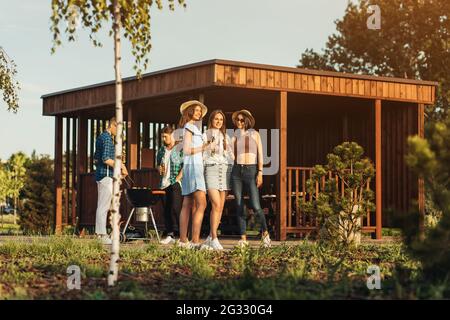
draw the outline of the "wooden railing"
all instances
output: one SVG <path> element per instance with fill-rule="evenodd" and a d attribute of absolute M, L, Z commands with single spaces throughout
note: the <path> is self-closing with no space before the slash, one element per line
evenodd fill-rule
<path fill-rule="evenodd" d="M 325 187 L 325 177 L 323 177 L 320 183 L 316 181 L 315 189 L 312 195 L 308 190 L 306 186 L 308 180 L 312 177 L 313 171 L 313 167 L 287 167 L 287 183 L 286 185 L 287 199 L 286 233 L 291 233 L 302 234 L 306 232 L 316 231 L 318 227 L 317 218 L 312 214 L 304 212 L 299 205 L 299 200 L 310 201 L 314 198 L 316 198 Z M 370 218 L 373 213 L 367 211 L 366 215 L 362 219 L 361 224 L 363 232 L 375 232 L 376 228 L 375 223 L 374 225 L 375 219 Z M 330 171 L 329 178 L 335 179 L 337 187 L 343 195 L 344 194 L 345 186 L 343 181 L 338 176 L 334 175 L 334 177 Z M 366 188 L 370 188 L 370 181 L 368 181 Z"/>

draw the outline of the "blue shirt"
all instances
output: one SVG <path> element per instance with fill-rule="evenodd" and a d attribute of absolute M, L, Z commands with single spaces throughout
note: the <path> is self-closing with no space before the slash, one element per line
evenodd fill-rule
<path fill-rule="evenodd" d="M 114 143 L 111 134 L 107 131 L 105 131 L 97 137 L 95 147 L 95 152 L 94 159 L 96 166 L 96 170 L 95 175 L 96 181 L 100 181 L 105 177 L 113 177 L 113 173 L 114 169 L 103 162 L 109 159 L 114 160 L 115 156 Z"/>

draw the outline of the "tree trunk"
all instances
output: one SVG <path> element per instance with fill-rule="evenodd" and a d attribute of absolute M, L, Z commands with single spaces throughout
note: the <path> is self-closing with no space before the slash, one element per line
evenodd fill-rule
<path fill-rule="evenodd" d="M 17 223 L 17 212 L 16 214 L 17 208 L 17 198 L 18 197 L 14 196 L 14 211 L 13 209 L 14 215 L 13 224 L 16 225 Z"/>
<path fill-rule="evenodd" d="M 120 194 L 122 155 L 122 142 L 123 120 L 122 89 L 121 66 L 121 43 L 120 39 L 121 25 L 121 18 L 120 7 L 118 0 L 114 0 L 114 19 L 113 23 L 114 37 L 115 69 L 115 78 L 116 110 L 115 115 L 117 123 L 117 133 L 115 141 L 115 157 L 114 166 L 113 189 L 113 195 L 111 215 L 112 227 L 112 240 L 110 264 L 108 278 L 108 285 L 112 286 L 117 282 L 118 276 L 118 266 L 120 246 L 120 232 L 119 228 L 120 214 Z"/>

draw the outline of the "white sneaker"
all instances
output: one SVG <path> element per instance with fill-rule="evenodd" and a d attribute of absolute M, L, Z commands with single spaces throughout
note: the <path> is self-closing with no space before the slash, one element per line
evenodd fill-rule
<path fill-rule="evenodd" d="M 195 249 L 196 251 L 196 249 L 200 249 L 202 245 L 202 243 L 192 243 L 191 241 L 191 249 Z"/>
<path fill-rule="evenodd" d="M 112 245 L 112 239 L 107 235 L 102 235 L 98 237 L 98 238 L 103 245 Z"/>
<path fill-rule="evenodd" d="M 271 240 L 269 234 L 267 233 L 261 240 L 261 246 L 267 248 L 271 247 Z"/>
<path fill-rule="evenodd" d="M 178 247 L 189 249 L 193 248 L 192 247 L 192 243 L 190 241 L 184 242 L 183 242 L 179 240 L 175 242 Z"/>
<path fill-rule="evenodd" d="M 220 243 L 218 239 L 219 238 L 216 238 L 210 241 L 210 247 L 215 250 L 223 250 L 223 246 Z"/>
<path fill-rule="evenodd" d="M 243 239 L 239 240 L 236 246 L 241 248 L 248 247 L 249 245 L 249 243 L 245 240 L 241 240 Z"/>
<path fill-rule="evenodd" d="M 175 239 L 171 236 L 170 235 L 160 241 L 161 244 L 166 245 L 175 243 Z"/>
<path fill-rule="evenodd" d="M 201 244 L 200 249 L 203 250 L 213 250 L 212 246 L 211 245 L 211 238 L 212 237 L 208 236 L 203 244 Z"/>

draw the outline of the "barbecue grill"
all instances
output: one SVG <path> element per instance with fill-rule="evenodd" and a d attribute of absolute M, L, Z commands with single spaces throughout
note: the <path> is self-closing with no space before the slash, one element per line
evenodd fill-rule
<path fill-rule="evenodd" d="M 133 207 L 128 218 L 124 228 L 121 234 L 121 241 L 123 242 L 129 239 L 137 240 L 138 239 L 145 239 L 148 233 L 147 224 L 150 215 L 159 243 L 160 239 L 156 223 L 154 217 L 152 207 L 158 203 L 165 194 L 165 190 L 156 189 L 133 187 L 131 188 L 125 189 L 126 197 L 129 202 Z M 145 237 L 143 238 L 136 236 L 134 233 L 132 237 L 127 238 L 126 233 L 127 229 L 129 228 L 131 219 L 134 214 L 136 214 L 136 221 L 141 222 L 145 222 Z"/>

